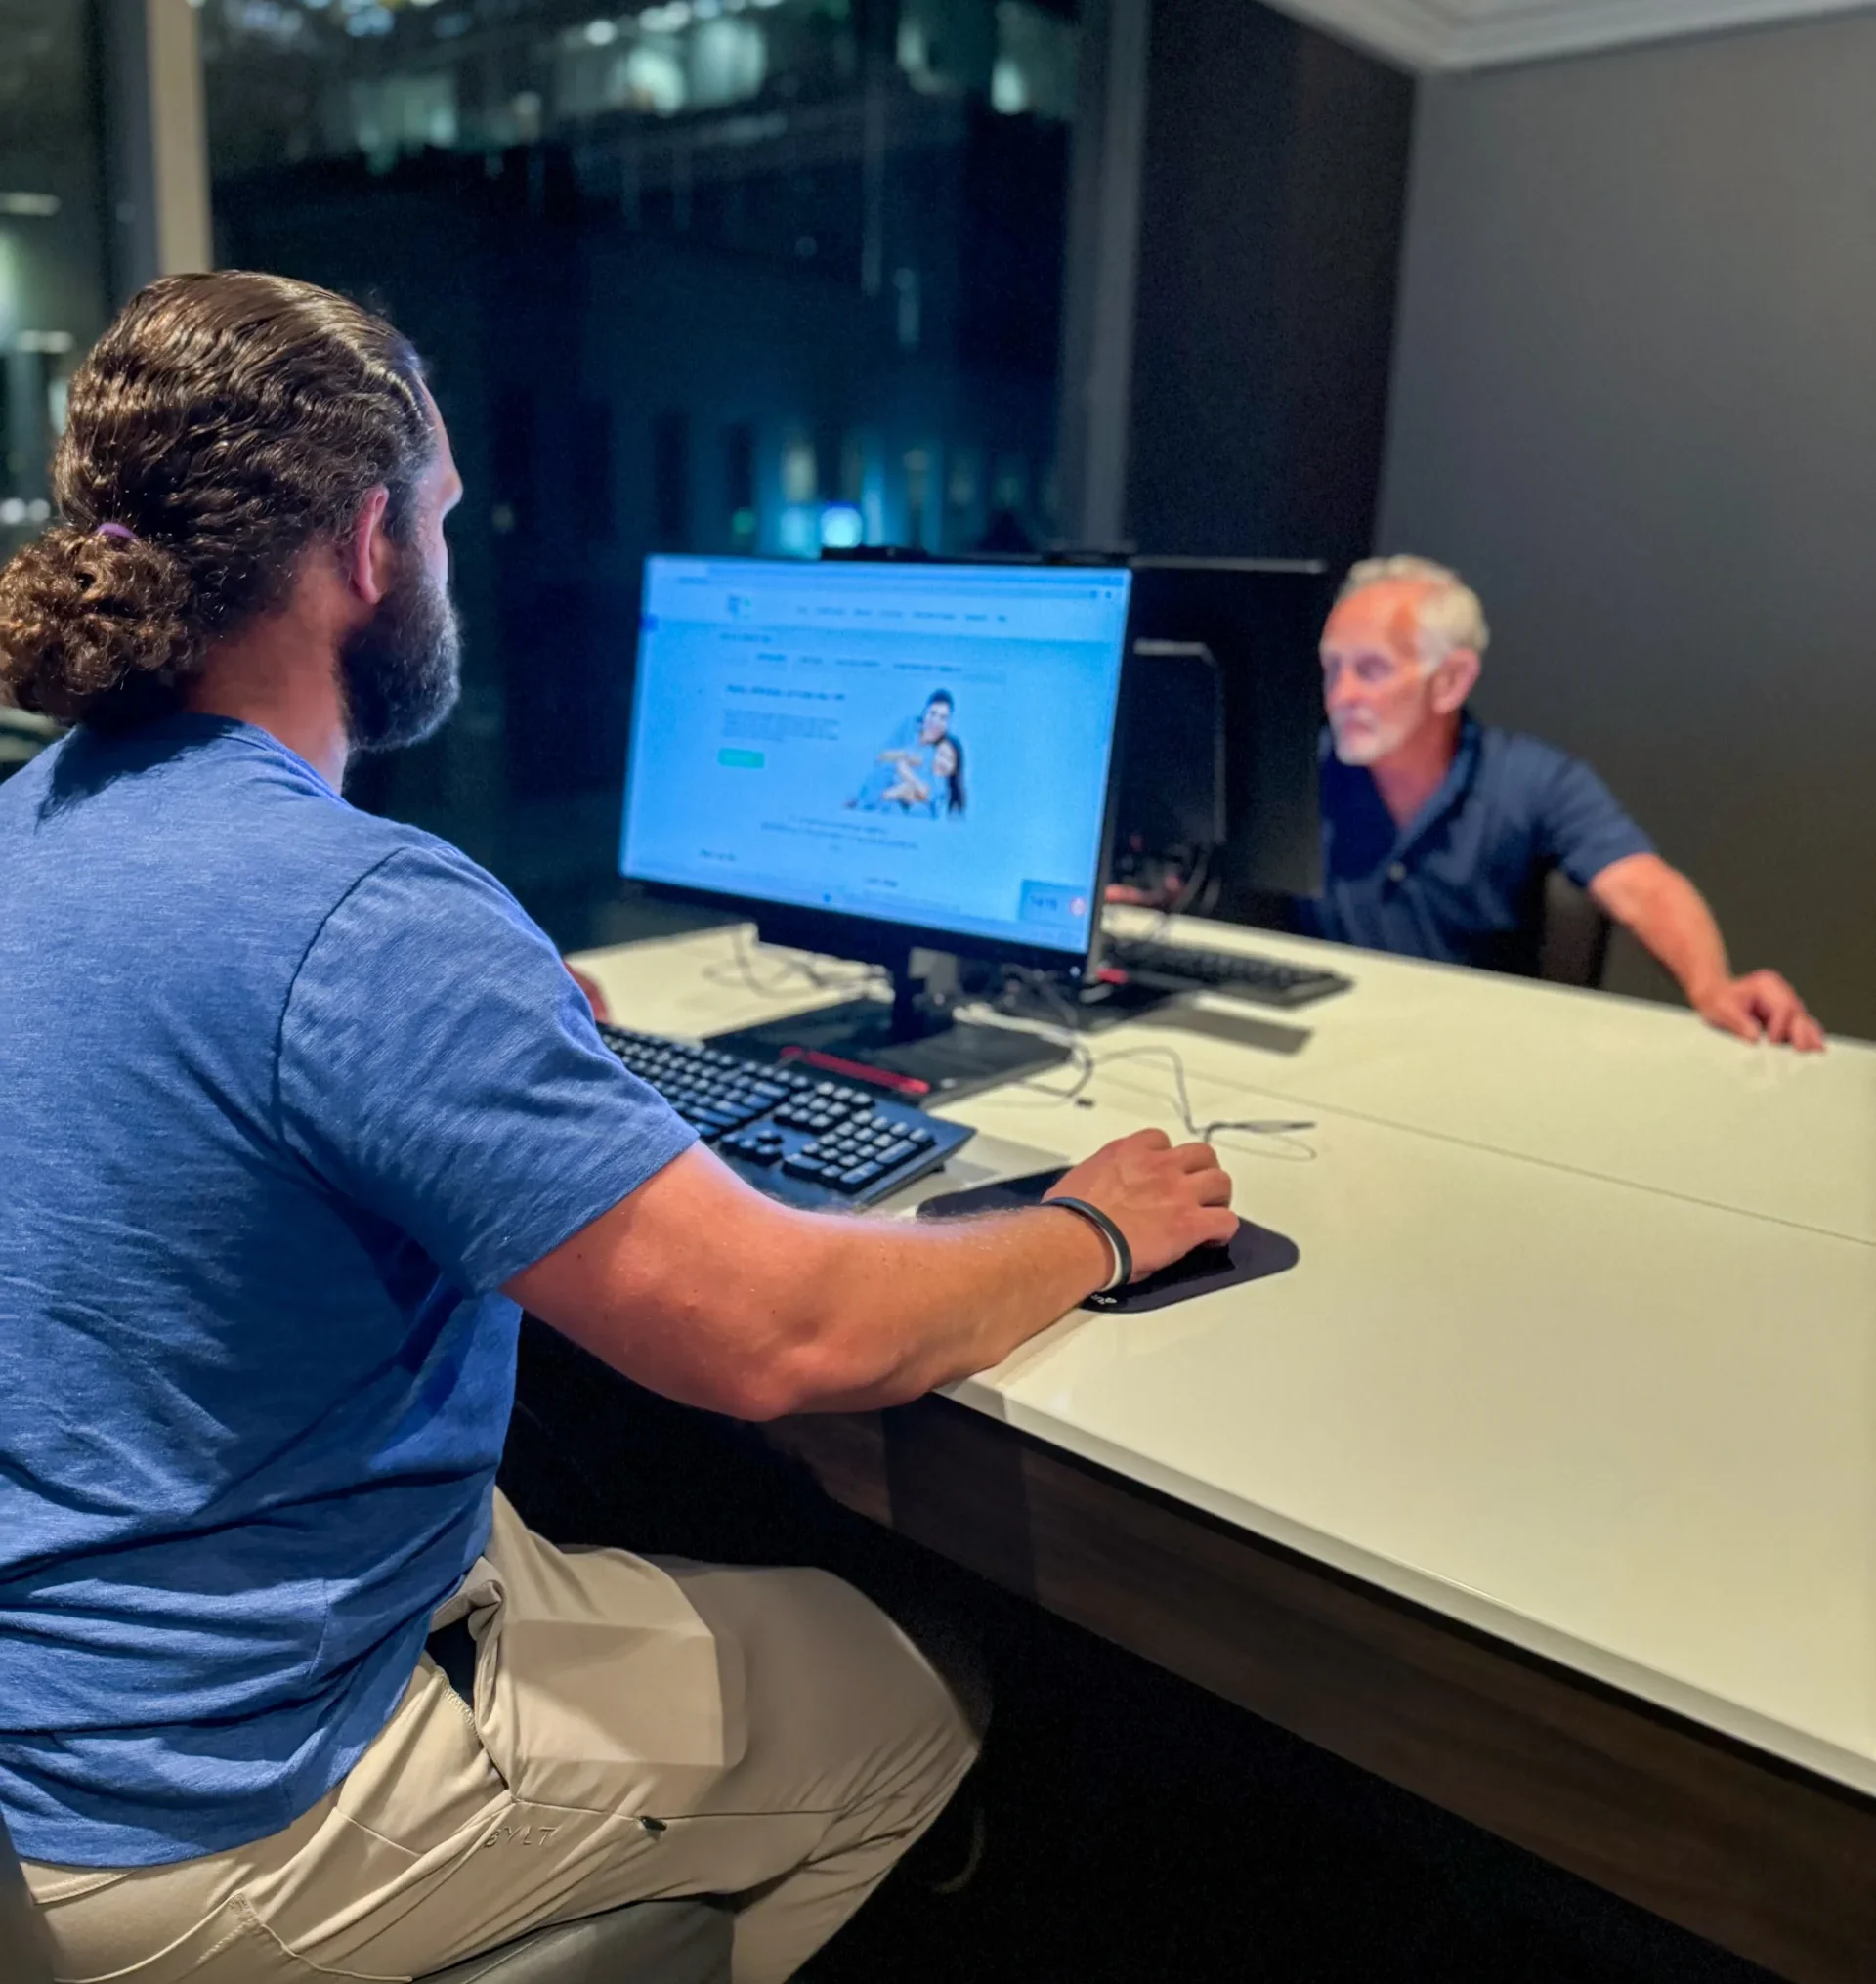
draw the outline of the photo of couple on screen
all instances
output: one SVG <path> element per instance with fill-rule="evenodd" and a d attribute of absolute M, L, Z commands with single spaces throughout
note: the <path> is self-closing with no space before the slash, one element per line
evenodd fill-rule
<path fill-rule="evenodd" d="M 939 688 L 928 697 L 920 714 L 902 723 L 876 757 L 857 796 L 846 803 L 849 807 L 869 811 L 898 810 L 911 815 L 929 818 L 961 817 L 965 809 L 964 755 L 961 741 L 952 728 L 955 706 L 950 690 Z"/>

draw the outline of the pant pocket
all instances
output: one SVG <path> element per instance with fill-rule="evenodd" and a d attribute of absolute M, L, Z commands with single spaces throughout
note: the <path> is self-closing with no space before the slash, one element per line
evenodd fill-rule
<path fill-rule="evenodd" d="M 617 1550 L 560 1550 L 530 1533 L 503 1498 L 496 1495 L 489 1544 L 465 1587 L 470 1627 L 478 1645 L 475 1713 L 479 1734 L 493 1765 L 521 1802 L 603 1813 L 677 1814 L 692 1809 L 746 1751 L 746 1732 L 741 1645 L 714 1636 L 675 1579 L 658 1565 Z"/>
<path fill-rule="evenodd" d="M 43 1910 L 78 1903 L 123 1881 L 127 1876 L 125 1871 L 61 1867 L 46 1863 L 24 1862 L 22 1866 L 28 1889 L 38 1907 Z"/>

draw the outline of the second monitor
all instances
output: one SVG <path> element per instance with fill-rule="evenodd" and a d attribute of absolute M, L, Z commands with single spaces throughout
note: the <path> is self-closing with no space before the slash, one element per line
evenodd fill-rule
<path fill-rule="evenodd" d="M 1174 651 L 1203 645 L 1215 663 L 1221 732 L 1221 843 L 1213 852 L 1212 872 L 1219 884 L 1216 914 L 1254 921 L 1279 897 L 1315 895 L 1322 880 L 1318 798 L 1318 743 L 1324 721 L 1318 645 L 1336 584 L 1328 567 L 1318 561 L 1140 557 L 1133 559 L 1135 641 L 1163 646 L 1163 667 L 1135 648 L 1124 724 L 1118 827 L 1123 835 L 1167 835 L 1164 761 L 1171 751 L 1198 763 L 1191 748 L 1161 713 L 1158 684 L 1176 692 L 1176 668 L 1195 672 Z M 1181 839 L 1196 830 L 1179 822 Z"/>

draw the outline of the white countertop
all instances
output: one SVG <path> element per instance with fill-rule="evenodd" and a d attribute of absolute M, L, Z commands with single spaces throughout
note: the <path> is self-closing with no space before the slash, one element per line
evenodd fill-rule
<path fill-rule="evenodd" d="M 1220 1138 L 1241 1212 L 1295 1238 L 1302 1260 L 1290 1273 L 1133 1318 L 1077 1314 L 956 1394 L 960 1402 L 1210 1513 L 1866 1792 L 1876 1794 L 1876 1048 L 1837 1040 L 1821 1058 L 1741 1046 L 1673 1010 L 1190 923 L 1172 933 L 1277 956 L 1325 959 L 1357 980 L 1355 990 L 1289 1014 L 1207 997 L 1199 1014 L 1232 1038 L 1146 1020 L 1087 1039 L 1096 1063 L 1078 1106 L 1067 1068 L 946 1108 L 981 1132 L 961 1155 L 974 1173 L 1076 1155 L 1144 1123 L 1178 1132 L 1170 1053 L 1182 1060 L 1196 1117 L 1306 1116 L 1317 1127 L 1291 1139 Z M 831 965 L 818 988 L 787 955 L 718 932 L 584 955 L 623 1024 L 704 1034 L 837 997 L 852 971 Z"/>

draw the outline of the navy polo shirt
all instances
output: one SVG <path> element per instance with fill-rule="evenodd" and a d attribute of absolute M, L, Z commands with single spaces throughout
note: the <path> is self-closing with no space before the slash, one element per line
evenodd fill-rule
<path fill-rule="evenodd" d="M 1299 905 L 1303 932 L 1377 950 L 1529 975 L 1537 970 L 1545 876 L 1557 867 L 1581 887 L 1617 859 L 1652 851 L 1651 843 L 1590 766 L 1546 743 L 1478 723 L 1468 715 L 1448 776 L 1411 822 L 1397 829 L 1368 770 L 1336 759 L 1325 733 L 1320 784 L 1325 884 L 1320 898 Z"/>

